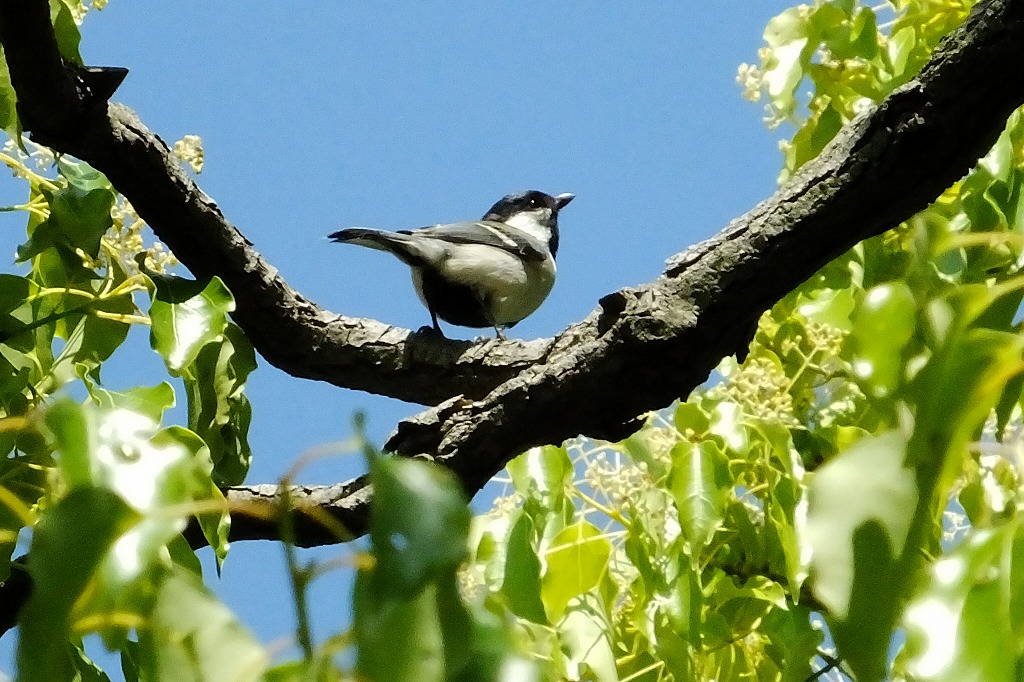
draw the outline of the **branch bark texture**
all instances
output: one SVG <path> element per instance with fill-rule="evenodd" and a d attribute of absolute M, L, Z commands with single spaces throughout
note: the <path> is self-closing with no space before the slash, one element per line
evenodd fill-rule
<path fill-rule="evenodd" d="M 689 394 L 726 355 L 744 351 L 761 313 L 833 258 L 860 241 L 888 230 L 917 212 L 968 171 L 999 135 L 1010 112 L 1024 102 L 1024 81 L 1012 68 L 1024 61 L 1024 0 L 980 1 L 966 22 L 941 44 L 919 77 L 851 124 L 787 186 L 706 241 L 670 258 L 664 274 L 649 284 L 608 294 L 588 317 L 549 340 L 473 344 L 427 338 L 377 322 L 341 316 L 322 309 L 292 289 L 179 167 L 165 144 L 122 105 L 95 106 L 75 88 L 74 71 L 56 57 L 56 43 L 39 38 L 50 30 L 45 0 L 0 0 L 0 36 L 19 98 L 19 113 L 35 140 L 83 159 L 103 172 L 196 277 L 221 276 L 237 298 L 236 320 L 266 360 L 290 374 L 435 406 L 400 425 L 386 447 L 403 455 L 428 453 L 454 470 L 471 495 L 521 450 L 581 434 L 615 440 L 633 431 L 641 414 Z M 292 497 L 306 498 L 357 535 L 364 532 L 369 492 L 363 479 L 328 488 L 296 490 Z M 234 514 L 233 539 L 276 538 L 277 526 L 243 514 Z M 321 544 L 339 539 L 309 514 L 296 515 L 299 544 Z M 229 498 L 272 505 L 276 489 L 258 486 L 228 490 Z"/>

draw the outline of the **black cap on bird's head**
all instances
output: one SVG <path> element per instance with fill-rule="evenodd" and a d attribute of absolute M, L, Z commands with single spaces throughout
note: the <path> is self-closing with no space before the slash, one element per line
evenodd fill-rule
<path fill-rule="evenodd" d="M 552 218 L 556 217 L 559 210 L 568 204 L 574 198 L 574 194 L 564 193 L 554 197 L 543 192 L 535 190 L 531 190 L 521 193 L 507 195 L 493 205 L 483 219 L 488 220 L 504 221 L 518 213 L 546 208 L 550 210 Z"/>
<path fill-rule="evenodd" d="M 531 190 L 522 193 L 507 195 L 492 206 L 483 219 L 508 223 L 520 223 L 520 227 L 546 241 L 553 257 L 556 255 L 559 243 L 558 220 L 558 212 L 574 199 L 574 195 L 569 193 L 552 196 L 536 190 Z M 537 226 L 531 230 L 527 226 L 531 224 Z M 535 232 L 543 232 L 543 237 Z"/>

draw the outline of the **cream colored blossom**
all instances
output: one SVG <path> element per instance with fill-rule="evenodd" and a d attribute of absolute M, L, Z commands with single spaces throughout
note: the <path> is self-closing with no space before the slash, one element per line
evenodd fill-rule
<path fill-rule="evenodd" d="M 189 165 L 196 174 L 201 173 L 204 162 L 204 152 L 201 138 L 196 135 L 186 135 L 180 140 L 174 143 L 173 152 L 176 158 L 180 161 Z"/>

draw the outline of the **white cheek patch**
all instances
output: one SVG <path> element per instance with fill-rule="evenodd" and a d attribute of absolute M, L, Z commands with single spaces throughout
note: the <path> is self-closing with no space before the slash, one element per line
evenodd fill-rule
<path fill-rule="evenodd" d="M 551 216 L 551 209 L 544 207 L 529 211 L 525 211 L 514 215 L 504 222 L 508 225 L 524 232 L 543 244 L 548 244 L 551 237 L 551 231 L 547 226 L 547 222 Z"/>

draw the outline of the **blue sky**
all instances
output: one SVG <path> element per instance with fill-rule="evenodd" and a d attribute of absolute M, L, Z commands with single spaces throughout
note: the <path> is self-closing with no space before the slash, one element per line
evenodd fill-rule
<path fill-rule="evenodd" d="M 115 0 L 85 21 L 81 51 L 87 64 L 127 66 L 131 73 L 114 98 L 136 110 L 147 125 L 170 143 L 188 133 L 203 137 L 207 164 L 198 182 L 294 288 L 333 311 L 414 328 L 430 323 L 402 265 L 385 254 L 325 241 L 325 234 L 352 225 L 397 229 L 479 217 L 502 194 L 527 189 L 578 195 L 562 214 L 558 282 L 544 307 L 509 333 L 522 338 L 549 336 L 586 315 L 603 294 L 657 277 L 666 257 L 719 230 L 773 191 L 780 162 L 777 139 L 761 125 L 761 108 L 742 99 L 734 78 L 739 62 L 755 62 L 764 26 L 787 2 L 542 3 L 538 2 L 352 3 Z M 349 435 L 353 412 L 366 411 L 371 435 L 379 443 L 399 419 L 417 412 L 417 406 L 289 377 L 262 361 L 247 389 L 254 406 L 252 483 L 276 481 L 305 450 Z M 279 545 L 264 542 L 234 544 L 220 580 L 208 569 L 208 582 L 265 643 L 293 633 L 292 609 Z M 162 381 L 166 376 L 142 329 L 104 368 L 104 380 L 114 388 Z M 348 620 L 348 575 L 334 574 L 313 587 L 314 625 L 319 634 L 335 631 Z M 332 483 L 362 473 L 362 461 L 353 456 L 322 462 L 304 471 L 300 483 Z M 9 254 L 24 237 L 24 215 L 0 213 L 0 244 Z M 0 206 L 24 200 L 22 183 L 0 177 Z M 0 672 L 13 673 L 13 633 L 0 640 Z M 305 558 L 337 556 L 344 548 L 304 551 Z M 472 339 L 479 331 L 447 327 L 450 336 Z M 179 405 L 171 419 L 185 419 Z"/>

